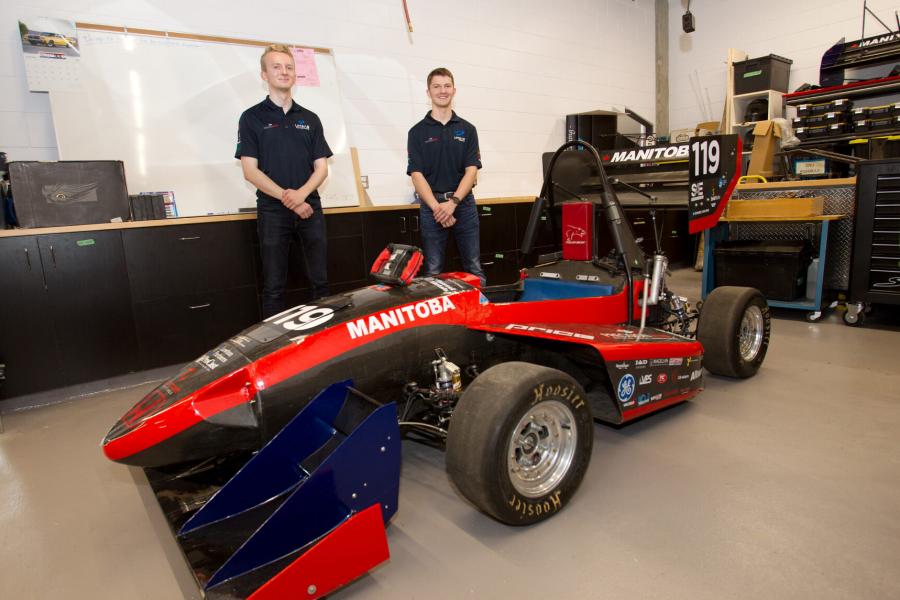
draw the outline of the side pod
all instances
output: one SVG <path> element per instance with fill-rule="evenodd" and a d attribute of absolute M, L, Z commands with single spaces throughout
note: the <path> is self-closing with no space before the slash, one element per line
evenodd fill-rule
<path fill-rule="evenodd" d="M 352 388 L 350 380 L 327 387 L 205 503 L 182 527 L 178 534 L 179 542 L 189 560 L 193 548 L 208 557 L 217 557 L 207 575 L 198 575 L 207 599 L 250 598 L 257 600 L 291 597 L 318 598 L 337 590 L 390 557 L 384 527 L 397 509 L 400 468 L 400 438 L 395 404 L 380 405 Z"/>

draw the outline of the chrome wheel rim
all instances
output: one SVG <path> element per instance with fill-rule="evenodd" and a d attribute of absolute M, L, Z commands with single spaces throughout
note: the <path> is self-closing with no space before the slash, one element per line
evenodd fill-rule
<path fill-rule="evenodd" d="M 532 498 L 543 496 L 557 486 L 568 472 L 574 459 L 577 442 L 577 433 L 574 414 L 569 407 L 557 401 L 545 401 L 529 409 L 514 428 L 510 441 L 508 455 L 508 474 L 513 486 L 520 495 Z"/>
<path fill-rule="evenodd" d="M 765 332 L 765 326 L 764 317 L 761 309 L 757 306 L 749 306 L 744 313 L 741 322 L 739 334 L 739 346 L 741 358 L 745 361 L 753 361 L 758 354 L 762 346 Z"/>

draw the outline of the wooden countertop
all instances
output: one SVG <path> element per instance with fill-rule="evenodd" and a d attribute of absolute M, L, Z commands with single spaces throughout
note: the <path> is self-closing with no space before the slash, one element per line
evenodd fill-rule
<path fill-rule="evenodd" d="M 106 223 L 36 228 L 25 228 L 5 230 L 0 230 L 0 238 L 10 237 L 109 230 L 114 230 L 181 225 L 251 220 L 256 219 L 256 212 L 248 213 L 173 218 L 172 219 L 135 221 L 116 223 Z M 331 208 L 325 208 L 325 214 L 338 214 L 400 210 L 417 210 L 419 205 L 415 203 L 399 205 L 383 205 Z M 526 202 L 533 202 L 535 198 L 531 196 L 518 197 L 488 198 L 476 200 L 477 205 L 512 204 Z"/>
<path fill-rule="evenodd" d="M 736 218 L 722 217 L 719 222 L 806 222 L 833 221 L 843 219 L 846 215 L 841 214 L 839 215 L 820 215 L 800 217 L 738 217 Z"/>
<path fill-rule="evenodd" d="M 738 184 L 735 189 L 737 191 L 761 191 L 783 189 L 810 188 L 837 187 L 854 187 L 856 184 L 856 177 L 849 178 L 827 179 L 792 181 Z"/>

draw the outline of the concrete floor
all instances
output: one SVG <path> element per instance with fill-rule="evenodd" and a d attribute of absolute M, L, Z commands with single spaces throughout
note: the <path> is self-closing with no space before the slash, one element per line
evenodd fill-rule
<path fill-rule="evenodd" d="M 739 382 L 707 375 L 705 392 L 694 400 L 619 429 L 596 425 L 592 462 L 580 490 L 567 509 L 549 521 L 526 529 L 500 525 L 471 508 L 448 483 L 441 452 L 405 441 L 399 512 L 387 530 L 393 558 L 336 595 L 334 599 L 581 598 L 753 599 L 762 598 L 900 598 L 900 323 L 895 314 L 869 320 L 865 328 L 847 328 L 835 314 L 816 324 L 807 324 L 799 313 L 777 312 L 767 361 L 754 379 Z M 172 599 L 198 596 L 140 473 L 104 460 L 98 442 L 115 420 L 153 386 L 145 384 L 43 408 L 3 415 L 5 431 L 0 437 L 0 598 L 61 598 Z M 700 279 L 693 272 L 679 272 L 674 279 L 683 293 L 696 296 Z"/>

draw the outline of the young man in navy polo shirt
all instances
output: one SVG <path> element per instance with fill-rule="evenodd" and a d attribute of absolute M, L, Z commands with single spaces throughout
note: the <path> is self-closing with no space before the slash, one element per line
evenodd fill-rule
<path fill-rule="evenodd" d="M 284 296 L 287 279 L 290 243 L 297 237 L 301 241 L 313 300 L 328 295 L 326 263 L 326 238 L 325 221 L 317 189 L 328 176 L 327 159 L 332 153 L 325 139 L 321 122 L 317 115 L 293 101 L 292 92 L 295 81 L 295 64 L 288 47 L 281 45 L 269 45 L 261 57 L 261 76 L 268 86 L 269 93 L 266 99 L 245 111 L 240 117 L 237 147 L 235 157 L 240 159 L 245 179 L 257 188 L 257 221 L 262 263 L 263 285 L 262 303 L 263 319 L 286 309 Z"/>
<path fill-rule="evenodd" d="M 450 107 L 456 91 L 452 73 L 444 68 L 436 68 L 427 77 L 427 92 L 433 107 L 423 119 L 408 131 L 408 169 L 420 203 L 420 223 L 425 260 L 426 276 L 436 275 L 443 271 L 448 232 L 453 232 L 464 270 L 479 277 L 484 286 L 485 276 L 480 264 L 479 218 L 472 190 L 481 162 L 476 128 L 456 114 Z"/>

